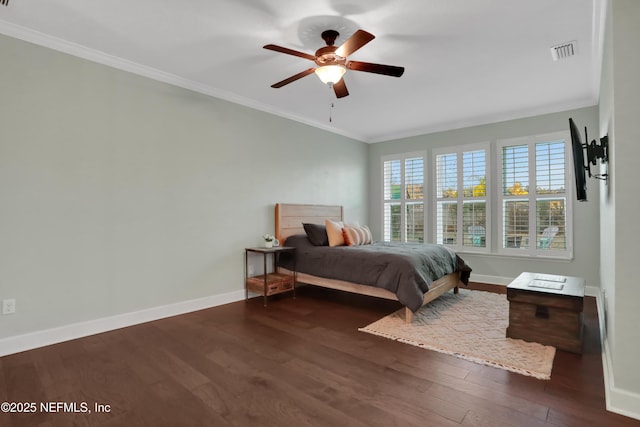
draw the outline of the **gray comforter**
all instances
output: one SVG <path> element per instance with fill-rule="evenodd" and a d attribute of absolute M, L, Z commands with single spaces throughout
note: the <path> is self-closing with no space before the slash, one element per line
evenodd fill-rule
<path fill-rule="evenodd" d="M 461 273 L 461 280 L 467 285 L 471 269 L 455 252 L 445 246 L 432 244 L 415 244 L 383 242 L 360 246 L 343 246 L 335 247 L 312 245 L 304 234 L 289 237 L 286 241 L 286 246 L 296 247 L 295 269 L 300 272 L 320 277 L 342 280 L 387 289 L 395 294 L 400 302 L 415 312 L 422 305 L 424 293 L 428 291 L 431 283 L 444 276 L 457 271 Z M 293 269 L 293 259 L 281 256 L 280 265 L 288 269 Z"/>

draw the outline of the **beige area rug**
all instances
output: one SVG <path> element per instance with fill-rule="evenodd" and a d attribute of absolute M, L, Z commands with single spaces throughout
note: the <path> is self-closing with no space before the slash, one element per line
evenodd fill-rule
<path fill-rule="evenodd" d="M 358 330 L 423 348 L 448 354 L 477 363 L 495 367 L 541 379 L 550 379 L 555 351 L 554 347 L 514 339 L 506 338 L 509 304 L 504 294 L 461 289 L 458 295 L 448 292 L 423 307 L 415 314 L 411 325 L 404 322 L 404 308 Z"/>

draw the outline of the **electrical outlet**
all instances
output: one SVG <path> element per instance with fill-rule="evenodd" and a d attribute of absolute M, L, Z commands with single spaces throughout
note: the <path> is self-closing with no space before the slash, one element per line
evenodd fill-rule
<path fill-rule="evenodd" d="M 249 276 L 253 276 L 255 274 L 255 270 L 253 265 L 249 265 L 248 268 L 248 274 Z"/>
<path fill-rule="evenodd" d="M 14 314 L 16 309 L 16 300 L 14 299 L 4 299 L 6 300 L 2 300 L 2 314 L 5 315 L 10 314 Z"/>

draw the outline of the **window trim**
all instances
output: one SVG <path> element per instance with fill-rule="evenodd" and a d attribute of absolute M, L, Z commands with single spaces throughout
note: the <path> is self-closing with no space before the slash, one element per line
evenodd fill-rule
<path fill-rule="evenodd" d="M 497 242 L 495 254 L 506 256 L 515 256 L 533 258 L 541 258 L 569 260 L 573 259 L 573 231 L 574 223 L 573 216 L 574 192 L 573 185 L 574 179 L 572 166 L 570 167 L 572 159 L 570 135 L 568 131 L 556 132 L 520 137 L 500 139 L 496 140 L 495 169 L 496 178 L 494 187 L 495 191 L 494 203 L 497 211 Z M 563 195 L 565 199 L 565 233 L 566 249 L 550 251 L 538 249 L 536 245 L 531 245 L 527 248 L 504 248 L 502 244 L 504 240 L 504 215 L 503 202 L 510 199 L 504 197 L 502 191 L 502 180 L 503 174 L 502 151 L 505 146 L 528 145 L 528 163 L 529 167 L 528 176 L 530 187 L 536 183 L 536 154 L 535 145 L 540 143 L 564 140 L 565 162 L 565 191 Z M 526 199 L 530 207 L 534 207 L 534 214 L 537 200 L 554 197 L 546 197 L 534 191 L 521 198 Z M 529 236 L 534 236 L 533 241 L 537 241 L 536 220 L 535 216 L 529 218 Z"/>
<path fill-rule="evenodd" d="M 485 233 L 485 246 L 481 247 L 467 246 L 463 245 L 463 238 L 464 234 L 463 225 L 463 209 L 458 209 L 457 222 L 457 228 L 458 232 L 463 234 L 457 240 L 456 244 L 443 244 L 457 252 L 462 253 L 477 253 L 488 254 L 492 253 L 492 227 L 491 214 L 493 206 L 493 194 L 491 157 L 491 143 L 488 141 L 447 147 L 434 148 L 432 151 L 431 168 L 432 169 L 430 177 L 432 182 L 431 189 L 432 194 L 431 199 L 433 209 L 437 209 L 438 198 L 437 193 L 437 158 L 439 155 L 456 154 L 457 158 L 457 181 L 458 195 L 455 200 L 459 207 L 463 206 L 465 201 L 473 201 L 474 197 L 465 197 L 463 185 L 464 181 L 463 166 L 463 153 L 467 152 L 485 150 L 485 208 L 486 212 Z M 434 215 L 431 226 L 433 242 L 436 242 L 438 230 L 437 217 Z"/>
<path fill-rule="evenodd" d="M 381 209 L 381 220 L 382 240 L 385 241 L 385 214 L 384 216 L 385 205 L 389 203 L 400 203 L 402 215 L 401 218 L 401 237 L 400 242 L 407 242 L 406 215 L 406 210 L 407 202 L 415 202 L 419 199 L 407 199 L 405 191 L 401 192 L 401 197 L 399 200 L 385 199 L 384 191 L 385 189 L 385 179 L 384 168 L 385 162 L 392 161 L 400 161 L 401 165 L 401 174 L 402 186 L 404 189 L 405 183 L 405 160 L 413 158 L 422 158 L 423 162 L 423 197 L 422 202 L 424 207 L 423 212 L 423 223 L 425 224 L 423 232 L 423 242 L 428 242 L 428 236 L 427 234 L 429 217 L 428 212 L 427 178 L 428 174 L 427 167 L 427 155 L 426 151 L 416 151 L 412 152 L 381 156 L 380 167 L 382 177 L 381 182 L 381 194 L 382 198 Z"/>

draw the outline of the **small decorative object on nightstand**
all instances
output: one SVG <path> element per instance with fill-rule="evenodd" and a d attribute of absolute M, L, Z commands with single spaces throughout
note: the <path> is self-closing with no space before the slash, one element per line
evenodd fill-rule
<path fill-rule="evenodd" d="M 273 235 L 267 233 L 263 235 L 263 238 L 265 242 L 265 246 L 266 248 L 270 248 L 274 246 L 274 242 L 275 238 Z"/>
<path fill-rule="evenodd" d="M 245 299 L 248 300 L 248 292 L 251 291 L 261 293 L 264 299 L 264 305 L 267 306 L 267 297 L 273 295 L 285 292 L 292 291 L 295 299 L 295 267 L 292 274 L 282 274 L 277 272 L 277 260 L 279 255 L 285 252 L 291 252 L 295 258 L 295 248 L 284 246 L 282 247 L 265 247 L 245 248 Z M 263 254 L 263 274 L 249 277 L 249 253 Z M 268 272 L 267 265 L 267 259 L 270 254 L 272 256 L 273 266 L 272 272 Z"/>

